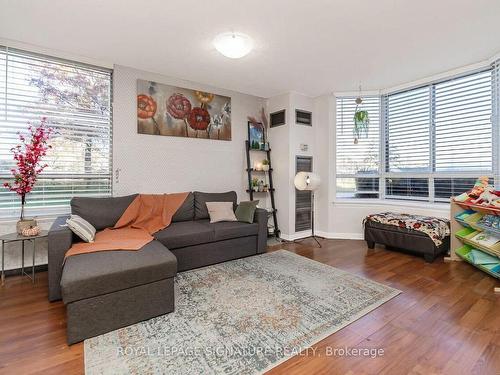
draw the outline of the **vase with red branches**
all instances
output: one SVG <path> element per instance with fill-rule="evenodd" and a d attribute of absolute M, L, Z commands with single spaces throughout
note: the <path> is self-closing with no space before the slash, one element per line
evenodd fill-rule
<path fill-rule="evenodd" d="M 36 222 L 32 219 L 25 219 L 24 212 L 26 201 L 26 197 L 33 189 L 36 183 L 38 175 L 47 167 L 47 164 L 42 164 L 42 160 L 51 146 L 47 143 L 53 133 L 53 129 L 47 125 L 47 119 L 43 117 L 38 125 L 28 124 L 28 134 L 23 134 L 19 133 L 19 143 L 11 149 L 16 166 L 10 170 L 13 176 L 13 182 L 5 182 L 3 186 L 21 196 L 21 208 L 20 219 L 17 225 L 17 230 L 20 234 L 24 228 L 36 225 Z"/>

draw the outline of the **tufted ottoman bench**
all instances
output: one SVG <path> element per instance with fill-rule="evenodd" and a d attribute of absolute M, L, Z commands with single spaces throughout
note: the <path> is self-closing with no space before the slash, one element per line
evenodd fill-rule
<path fill-rule="evenodd" d="M 394 250 L 404 250 L 424 256 L 425 262 L 433 262 L 438 255 L 448 252 L 450 244 L 450 233 L 449 220 L 440 218 L 388 212 L 378 214 L 370 215 L 364 219 L 364 237 L 367 244 L 368 248 L 373 249 L 376 243 L 384 245 L 389 249 Z"/>

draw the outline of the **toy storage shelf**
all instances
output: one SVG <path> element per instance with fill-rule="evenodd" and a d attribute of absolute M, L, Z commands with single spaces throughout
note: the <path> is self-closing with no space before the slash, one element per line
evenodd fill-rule
<path fill-rule="evenodd" d="M 473 247 L 469 245 L 465 245 L 460 248 L 456 250 L 456 254 L 463 260 L 467 262 L 477 268 L 478 268 L 483 271 L 496 278 L 500 278 L 500 273 L 494 272 L 489 269 L 488 268 L 478 264 L 475 264 L 471 259 L 469 255 Z M 495 288 L 495 292 L 496 290 L 498 288 Z"/>
<path fill-rule="evenodd" d="M 493 271 L 486 266 L 475 263 L 470 255 L 472 250 L 476 250 L 500 259 L 500 242 L 490 246 L 486 246 L 471 239 L 480 232 L 486 232 L 494 235 L 500 237 L 500 230 L 495 228 L 491 228 L 478 224 L 479 219 L 485 214 L 494 215 L 500 215 L 500 209 L 459 202 L 455 202 L 452 197 L 450 204 L 451 236 L 450 260 L 462 260 L 500 280 L 500 272 Z M 500 288 L 496 287 L 493 291 L 499 292 Z"/>
<path fill-rule="evenodd" d="M 475 249 L 480 250 L 486 253 L 495 257 L 500 257 L 500 242 L 491 247 L 485 246 L 471 239 L 475 236 L 481 232 L 475 230 L 471 228 L 465 228 L 460 231 L 454 234 L 462 243 L 467 244 L 471 246 Z"/>
<path fill-rule="evenodd" d="M 500 215 L 500 208 L 491 207 L 487 207 L 479 205 L 469 203 L 461 202 L 455 202 L 452 197 L 452 203 L 454 203 L 461 208 L 465 210 L 473 210 L 480 213 L 494 215 Z"/>
<path fill-rule="evenodd" d="M 478 223 L 479 219 L 483 216 L 483 214 L 476 212 L 472 210 L 467 210 L 463 212 L 470 212 L 470 216 L 469 216 L 464 220 L 458 217 L 455 217 L 455 220 L 459 222 L 463 226 L 467 228 L 472 228 L 479 232 L 484 232 L 500 237 L 500 229 L 498 229 L 479 224 Z"/>

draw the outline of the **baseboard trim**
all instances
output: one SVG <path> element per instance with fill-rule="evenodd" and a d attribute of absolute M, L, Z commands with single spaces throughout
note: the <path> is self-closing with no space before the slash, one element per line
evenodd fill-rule
<path fill-rule="evenodd" d="M 309 231 L 304 231 L 291 234 L 292 235 L 282 233 L 280 234 L 280 238 L 287 241 L 293 241 L 299 239 L 310 237 L 311 237 L 312 233 L 311 230 L 307 230 Z"/>
<path fill-rule="evenodd" d="M 315 235 L 327 239 L 343 239 L 360 240 L 364 240 L 364 233 L 341 233 L 335 232 L 315 231 Z M 299 239 L 310 237 L 312 235 L 311 231 L 303 231 L 305 232 L 300 232 L 289 235 L 281 233 L 280 238 L 286 241 L 293 241 Z"/>
<path fill-rule="evenodd" d="M 349 233 L 329 232 L 317 231 L 316 234 L 321 237 L 323 237 L 329 239 L 347 239 L 358 240 L 362 240 L 365 238 L 364 237 L 363 233 Z"/>

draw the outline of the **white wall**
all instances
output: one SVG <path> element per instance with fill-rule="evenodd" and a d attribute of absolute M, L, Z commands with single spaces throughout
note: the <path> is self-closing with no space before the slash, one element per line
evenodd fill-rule
<path fill-rule="evenodd" d="M 284 109 L 286 110 L 286 124 L 269 130 L 269 135 L 272 151 L 272 160 L 274 171 L 273 177 L 275 182 L 276 192 L 275 196 L 278 210 L 278 221 L 282 238 L 289 240 L 309 235 L 310 231 L 295 233 L 295 188 L 293 182 L 296 171 L 296 155 L 313 156 L 313 169 L 316 170 L 316 160 L 314 156 L 316 139 L 315 134 L 316 118 L 313 98 L 293 92 L 267 99 L 267 112 L 271 113 Z M 300 109 L 312 112 L 313 126 L 306 126 L 295 123 L 295 109 Z M 308 151 L 302 151 L 300 147 L 301 144 L 308 144 Z"/>
<path fill-rule="evenodd" d="M 113 161 L 114 172 L 119 171 L 118 179 L 115 178 L 113 189 L 115 195 L 122 195 L 136 192 L 151 193 L 176 192 L 197 190 L 211 192 L 219 192 L 233 190 L 237 192 L 239 199 L 248 199 L 246 191 L 247 183 L 245 171 L 246 166 L 244 142 L 247 138 L 247 115 L 257 116 L 264 102 L 261 98 L 190 82 L 120 66 L 114 66 Z M 232 107 L 232 141 L 222 141 L 190 138 L 146 135 L 137 133 L 136 96 L 136 79 L 141 79 L 207 91 L 231 97 Z"/>
<path fill-rule="evenodd" d="M 438 205 L 420 204 L 412 202 L 404 203 L 365 202 L 361 203 L 351 202 L 335 202 L 329 204 L 329 212 L 331 219 L 331 224 L 328 232 L 321 235 L 330 238 L 364 239 L 362 222 L 364 218 L 370 214 L 388 211 L 438 217 L 449 218 L 449 205 L 443 204 Z"/>
<path fill-rule="evenodd" d="M 290 198 L 288 191 L 290 187 L 290 174 L 289 176 L 290 162 L 289 158 L 290 150 L 290 132 L 289 134 L 290 119 L 289 94 L 279 95 L 268 99 L 266 105 L 268 114 L 285 109 L 286 111 L 286 124 L 269 129 L 269 139 L 271 147 L 271 155 L 273 170 L 273 181 L 275 188 L 275 201 L 277 210 L 277 215 L 278 225 L 282 235 L 289 233 L 290 229 Z"/>
<path fill-rule="evenodd" d="M 331 112 L 333 96 L 329 95 L 325 95 L 314 99 L 314 110 L 313 114 L 315 119 L 314 125 L 315 129 L 315 172 L 320 175 L 322 182 L 318 190 L 315 195 L 315 229 L 317 233 L 323 235 L 329 232 L 331 226 L 330 213 L 331 198 L 333 197 L 334 181 L 332 172 L 333 166 L 334 145 L 332 121 L 334 121 L 334 113 Z"/>

